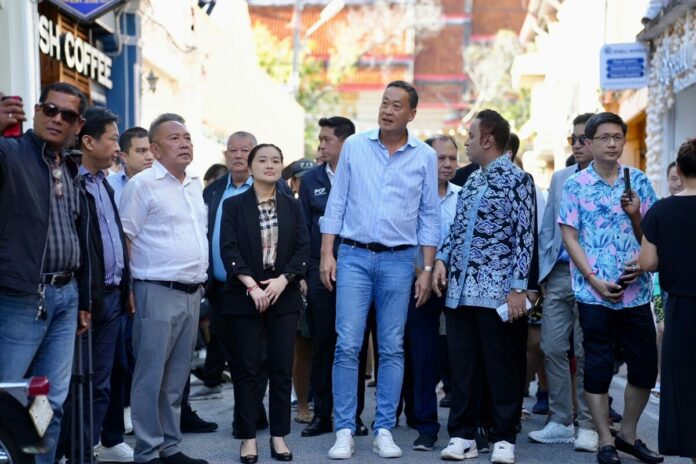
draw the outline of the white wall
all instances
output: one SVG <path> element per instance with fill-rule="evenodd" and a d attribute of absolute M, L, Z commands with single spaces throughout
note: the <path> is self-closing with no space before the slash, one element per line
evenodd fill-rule
<path fill-rule="evenodd" d="M 223 161 L 222 152 L 226 138 L 232 132 L 244 130 L 255 134 L 259 142 L 273 142 L 282 149 L 287 163 L 303 156 L 304 111 L 284 88 L 270 79 L 258 66 L 246 3 L 242 0 L 219 2 L 211 18 L 189 0 L 150 0 L 140 2 L 142 25 L 142 75 L 144 80 L 151 69 L 159 78 L 156 91 L 150 92 L 147 81 L 143 80 L 140 122 L 146 128 L 157 115 L 166 112 L 177 112 L 185 118 L 195 141 L 193 169 L 202 174 L 211 164 Z"/>

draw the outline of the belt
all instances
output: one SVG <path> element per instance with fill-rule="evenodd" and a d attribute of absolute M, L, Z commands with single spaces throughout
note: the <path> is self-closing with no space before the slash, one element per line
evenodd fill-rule
<path fill-rule="evenodd" d="M 200 289 L 201 284 L 186 284 L 174 281 L 143 280 L 140 281 L 145 282 L 184 292 L 190 294 L 194 293 Z"/>
<path fill-rule="evenodd" d="M 45 274 L 42 275 L 41 280 L 42 284 L 49 285 L 57 287 L 61 287 L 67 284 L 72 280 L 74 274 L 71 270 L 70 272 L 61 272 Z"/>
<path fill-rule="evenodd" d="M 390 247 L 377 243 L 367 243 L 367 244 L 356 241 L 350 239 L 342 238 L 340 243 L 350 246 L 365 249 L 376 253 L 389 252 L 402 251 L 407 249 L 413 246 L 407 244 Z"/>

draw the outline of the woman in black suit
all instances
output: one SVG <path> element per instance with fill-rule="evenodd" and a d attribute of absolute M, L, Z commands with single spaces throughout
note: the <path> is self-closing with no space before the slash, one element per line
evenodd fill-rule
<path fill-rule="evenodd" d="M 260 144 L 250 152 L 248 162 L 254 182 L 253 187 L 244 193 L 225 200 L 223 204 L 220 239 L 221 255 L 227 273 L 221 326 L 233 377 L 238 436 L 243 439 L 240 449 L 240 460 L 244 463 L 257 463 L 256 424 L 259 400 L 264 393 L 258 390 L 256 378 L 261 366 L 261 333 L 265 330 L 268 342 L 268 363 L 270 387 L 269 408 L 272 458 L 281 461 L 292 461 L 292 454 L 284 440 L 284 436 L 290 433 L 290 414 L 291 376 L 296 328 L 302 301 L 298 283 L 305 274 L 309 255 L 309 238 L 300 204 L 296 199 L 274 189 L 282 171 L 282 154 L 279 148 L 270 144 Z"/>

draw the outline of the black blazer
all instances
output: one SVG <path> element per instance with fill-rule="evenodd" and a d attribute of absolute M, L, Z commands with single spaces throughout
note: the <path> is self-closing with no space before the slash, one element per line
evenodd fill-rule
<path fill-rule="evenodd" d="M 220 238 L 221 257 L 227 273 L 224 301 L 222 312 L 228 314 L 258 314 L 251 297 L 246 294 L 246 288 L 236 276 L 240 274 L 249 275 L 258 282 L 266 279 L 263 267 L 262 245 L 256 192 L 251 188 L 245 193 L 226 199 L 222 204 L 222 212 Z M 274 306 L 269 309 L 280 313 L 289 313 L 299 311 L 302 305 L 299 289 L 299 280 L 305 275 L 310 252 L 307 228 L 299 201 L 293 197 L 282 192 L 276 191 L 276 205 L 278 220 L 278 236 L 277 253 L 274 274 L 292 273 L 297 276 L 287 287 Z"/>
<path fill-rule="evenodd" d="M 203 191 L 203 199 L 208 208 L 208 225 L 207 232 L 209 244 L 212 244 L 212 239 L 215 225 L 215 221 L 218 209 L 221 205 L 223 194 L 228 185 L 230 176 L 227 174 L 218 179 L 206 187 Z M 209 246 L 209 258 L 208 279 L 207 292 L 215 292 L 222 291 L 221 285 L 217 285 L 213 272 L 213 267 L 212 246 Z M 281 179 L 276 183 L 276 190 L 292 196 L 292 192 L 286 182 Z"/>

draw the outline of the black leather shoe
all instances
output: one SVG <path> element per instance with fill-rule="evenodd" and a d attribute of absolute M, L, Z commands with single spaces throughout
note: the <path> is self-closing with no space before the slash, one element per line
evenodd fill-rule
<path fill-rule="evenodd" d="M 362 421 L 360 417 L 356 417 L 356 425 L 355 436 L 367 436 L 369 432 L 367 428 Z"/>
<path fill-rule="evenodd" d="M 648 448 L 641 440 L 636 440 L 633 445 L 630 444 L 616 435 L 615 440 L 616 449 L 620 451 L 631 455 L 643 462 L 650 464 L 658 464 L 663 462 L 664 458 Z"/>
<path fill-rule="evenodd" d="M 195 459 L 185 455 L 181 451 L 171 456 L 167 457 L 160 457 L 160 460 L 165 464 L 208 464 L 207 460 L 199 459 Z"/>
<path fill-rule="evenodd" d="M 160 458 L 155 458 L 143 463 L 146 464 L 162 464 L 162 462 Z"/>
<path fill-rule="evenodd" d="M 621 464 L 617 451 L 615 447 L 610 445 L 606 445 L 599 448 L 597 455 L 597 460 L 599 464 Z"/>
<path fill-rule="evenodd" d="M 218 427 L 217 423 L 206 421 L 202 419 L 192 410 L 186 410 L 182 407 L 180 424 L 182 433 L 207 433 L 214 432 Z"/>
<path fill-rule="evenodd" d="M 243 440 L 240 446 L 240 462 L 243 464 L 254 464 L 258 462 L 258 454 L 251 454 L 243 456 L 241 454 L 242 447 L 243 445 Z"/>
<path fill-rule="evenodd" d="M 312 420 L 301 433 L 301 437 L 313 437 L 332 432 L 333 430 L 332 424 L 330 419 L 323 418 L 315 416 Z"/>
<path fill-rule="evenodd" d="M 293 456 L 292 452 L 288 452 L 278 453 L 275 449 L 273 443 L 273 439 L 272 436 L 269 440 L 271 453 L 271 457 L 276 460 L 284 462 L 291 461 L 293 460 Z"/>

